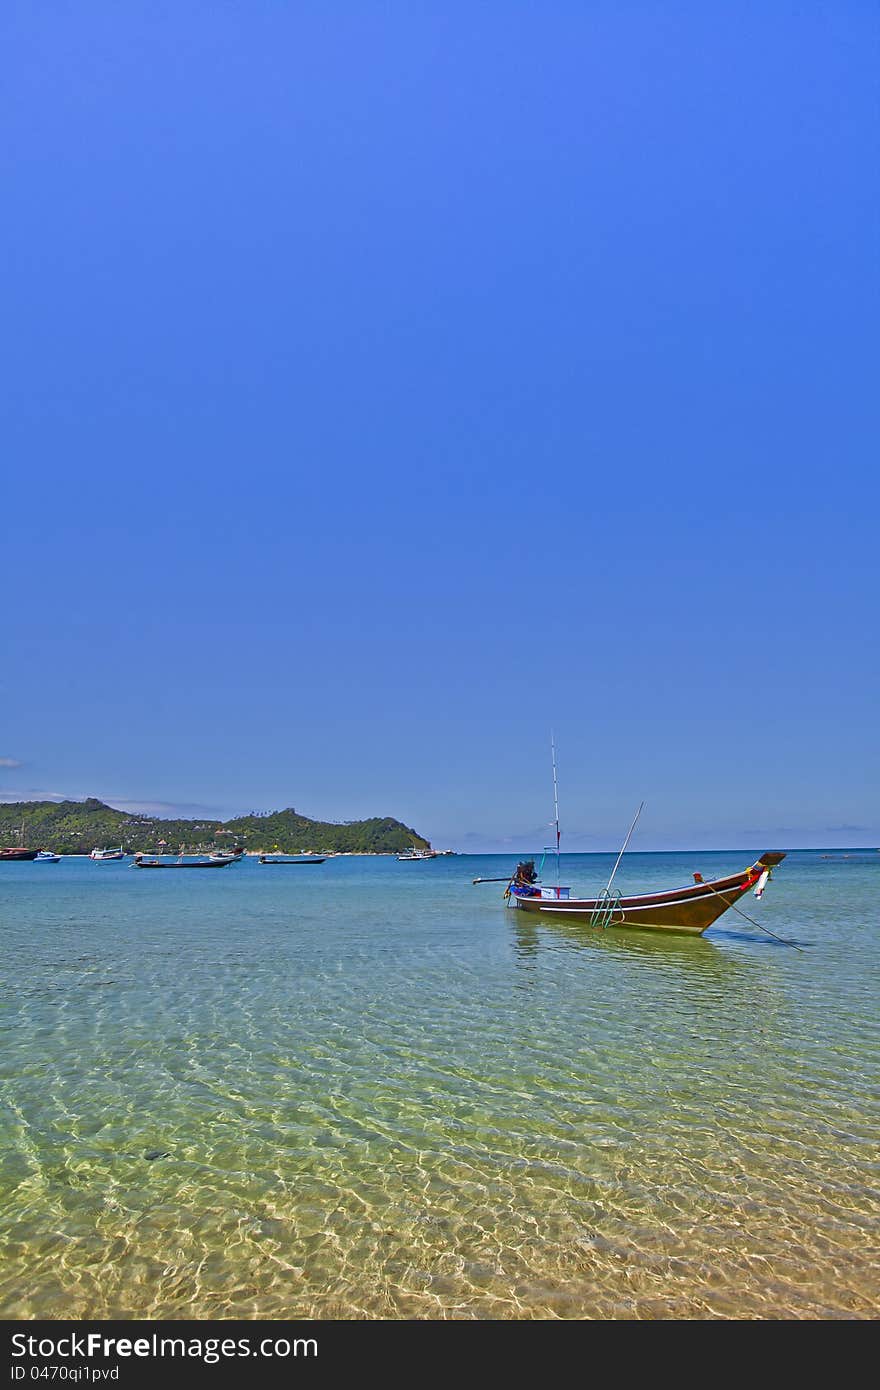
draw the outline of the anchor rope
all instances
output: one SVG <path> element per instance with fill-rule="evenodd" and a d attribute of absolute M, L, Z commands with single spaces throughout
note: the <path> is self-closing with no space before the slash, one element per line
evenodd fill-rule
<path fill-rule="evenodd" d="M 793 942 L 779 936 L 761 923 L 747 914 L 737 907 L 736 903 L 732 902 L 723 894 L 712 888 L 711 884 L 705 884 L 713 893 L 720 898 L 731 908 L 746 920 L 780 942 L 802 953 L 804 948 L 798 946 Z"/>

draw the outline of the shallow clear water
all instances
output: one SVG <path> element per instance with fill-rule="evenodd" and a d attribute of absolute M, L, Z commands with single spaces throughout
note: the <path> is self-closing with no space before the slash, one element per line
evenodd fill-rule
<path fill-rule="evenodd" d="M 142 873 L 120 864 L 0 865 L 0 1097 L 4 1129 L 0 1173 L 0 1316 L 9 1317 L 873 1317 L 878 1311 L 878 1103 L 880 1095 L 878 1016 L 880 853 L 791 853 L 760 903 L 747 896 L 743 909 L 804 948 L 792 951 L 729 913 L 702 939 L 560 926 L 503 909 L 502 884 L 472 886 L 473 877 L 508 872 L 512 857 L 459 857 L 401 864 L 392 859 L 332 859 L 319 868 L 262 868 L 252 861 L 209 873 Z M 666 887 L 742 867 L 752 855 L 628 855 L 620 887 Z M 586 891 L 602 885 L 612 857 L 564 856 L 563 879 Z"/>

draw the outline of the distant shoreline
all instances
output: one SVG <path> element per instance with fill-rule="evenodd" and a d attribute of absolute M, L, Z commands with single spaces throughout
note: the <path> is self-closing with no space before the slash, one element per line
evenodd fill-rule
<path fill-rule="evenodd" d="M 174 852 L 184 845 L 191 852 L 234 847 L 252 852 L 262 846 L 264 852 L 331 854 L 400 854 L 412 848 L 430 849 L 430 842 L 413 827 L 389 815 L 334 822 L 311 819 L 290 807 L 268 813 L 255 812 L 224 821 L 212 818 L 159 817 L 125 812 L 91 797 L 81 800 L 8 802 L 0 805 L 0 846 L 29 849 L 51 847 L 56 852 L 74 855 L 89 854 L 94 847 L 109 846 L 145 853 Z"/>
<path fill-rule="evenodd" d="M 627 859 L 642 856 L 735 854 L 747 855 L 752 852 L 748 847 L 716 847 L 712 848 L 687 848 L 644 850 L 628 850 Z M 786 854 L 811 854 L 840 857 L 856 854 L 880 853 L 880 845 L 850 846 L 786 847 Z M 515 850 L 460 851 L 456 850 L 436 851 L 433 858 L 482 858 L 493 857 L 509 859 L 518 856 L 537 855 L 543 852 L 522 848 Z M 396 859 L 401 851 L 318 851 L 325 859 L 338 858 L 379 858 Z M 590 857 L 606 857 L 617 854 L 617 849 L 602 850 L 561 850 L 561 858 Z M 242 858 L 258 858 L 262 855 L 301 852 L 273 849 L 246 850 Z M 91 859 L 89 852 L 73 852 L 56 851 L 61 859 L 74 858 Z M 154 852 L 175 858 L 181 851 L 172 849 Z M 211 851 L 193 847 L 184 851 L 188 856 Z M 134 852 L 126 851 L 126 857 L 134 857 Z"/>

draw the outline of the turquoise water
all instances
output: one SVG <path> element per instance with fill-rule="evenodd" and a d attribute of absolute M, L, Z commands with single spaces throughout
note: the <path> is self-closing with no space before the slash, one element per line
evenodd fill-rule
<path fill-rule="evenodd" d="M 0 865 L 2 1156 L 0 1160 L 0 1316 L 59 1317 L 873 1317 L 878 1312 L 879 853 L 790 853 L 760 903 L 747 896 L 744 909 L 804 948 L 797 953 L 729 913 L 702 939 L 565 927 L 503 909 L 502 884 L 472 886 L 473 877 L 508 872 L 514 858 L 466 856 L 403 864 L 391 859 L 333 858 L 317 869 L 267 869 L 250 862 L 207 873 L 143 873 L 119 864 Z M 753 855 L 628 855 L 620 887 L 666 887 L 741 868 Z M 612 857 L 564 856 L 563 880 L 587 891 L 602 885 Z"/>

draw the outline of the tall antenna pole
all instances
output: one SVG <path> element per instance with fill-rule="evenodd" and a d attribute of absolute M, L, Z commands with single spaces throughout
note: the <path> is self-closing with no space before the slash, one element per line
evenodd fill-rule
<path fill-rule="evenodd" d="M 553 775 L 556 840 L 557 882 L 557 887 L 561 881 L 560 858 L 560 835 L 558 801 L 557 766 L 556 762 L 555 739 L 554 734 L 551 730 L 551 746 Z"/>
<path fill-rule="evenodd" d="M 616 874 L 619 865 L 625 852 L 634 829 L 643 809 L 645 803 L 642 802 L 637 811 L 618 857 L 606 886 L 605 893 L 610 892 L 611 884 Z"/>

